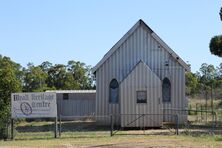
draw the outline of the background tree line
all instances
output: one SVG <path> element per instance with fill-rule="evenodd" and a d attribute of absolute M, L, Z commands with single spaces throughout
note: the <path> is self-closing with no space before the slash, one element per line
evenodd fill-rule
<path fill-rule="evenodd" d="M 189 99 L 194 99 L 192 98 L 199 100 L 198 103 L 198 104 L 202 106 L 203 104 L 203 109 L 206 110 L 212 110 L 212 111 L 219 107 L 217 106 L 219 105 L 214 106 L 215 102 L 222 102 L 222 62 L 219 66 L 215 67 L 213 65 L 205 63 L 203 63 L 200 68 L 196 73 L 190 73 L 192 72 L 186 73 L 186 95 L 187 95 Z M 189 108 L 191 107 L 190 105 Z"/>
<path fill-rule="evenodd" d="M 23 67 L 19 64 L 13 61 L 8 57 L 0 55 L 0 139 L 5 138 L 7 126 L 9 125 L 10 119 L 10 101 L 11 93 L 18 92 L 40 92 L 48 90 L 58 90 L 65 89 L 63 90 L 84 89 L 95 89 L 95 84 L 93 80 L 93 75 L 91 72 L 91 66 L 89 66 L 84 63 L 77 61 L 68 61 L 67 65 L 59 64 L 53 64 L 47 61 L 46 61 L 39 65 L 35 65 L 31 63 L 27 63 L 27 67 Z"/>
<path fill-rule="evenodd" d="M 95 84 L 93 87 L 93 76 L 91 72 L 91 66 L 88 66 L 81 62 L 77 61 L 68 61 L 67 65 L 60 64 L 56 64 L 54 65 L 47 61 L 41 64 L 36 66 L 31 63 L 28 63 L 27 68 L 22 68 L 21 72 L 22 90 L 22 91 L 27 92 L 36 92 L 48 90 L 59 90 L 63 89 L 63 90 L 84 89 L 95 89 Z"/>
<path fill-rule="evenodd" d="M 222 90 L 221 92 L 222 86 L 222 63 L 218 66 L 216 67 L 210 64 L 204 63 L 203 63 L 200 68 L 196 73 L 192 73 L 190 72 L 186 73 L 186 95 L 187 95 L 192 97 L 196 95 L 202 96 L 201 95 L 209 96 L 212 90 L 213 92 L 214 90 L 214 97 L 217 99 L 222 99 Z"/>

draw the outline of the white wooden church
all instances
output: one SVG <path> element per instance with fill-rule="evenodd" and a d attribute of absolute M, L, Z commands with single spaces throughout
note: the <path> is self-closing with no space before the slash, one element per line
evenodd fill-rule
<path fill-rule="evenodd" d="M 152 127 L 160 127 L 164 121 L 167 122 L 174 120 L 173 114 L 179 114 L 179 122 L 182 123 L 187 120 L 187 113 L 181 110 L 186 109 L 188 103 L 185 96 L 185 72 L 190 70 L 190 68 L 166 43 L 146 24 L 141 19 L 108 51 L 104 56 L 92 70 L 96 77 L 96 116 L 110 115 L 111 114 L 116 115 L 115 120 L 115 124 L 124 127 L 137 127 L 141 126 Z M 107 118 L 99 118 L 98 122 L 106 124 L 110 124 L 109 119 Z M 144 114 L 143 118 L 139 117 Z"/>

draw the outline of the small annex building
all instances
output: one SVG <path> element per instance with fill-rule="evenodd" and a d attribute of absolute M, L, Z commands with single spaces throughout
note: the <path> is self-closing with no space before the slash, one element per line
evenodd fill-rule
<path fill-rule="evenodd" d="M 95 116 L 95 106 L 96 94 L 96 90 L 49 90 L 45 92 L 54 92 L 56 93 L 57 103 L 57 111 L 58 117 L 61 116 L 62 116 L 63 119 L 72 120 L 73 120 L 83 117 Z"/>
<path fill-rule="evenodd" d="M 150 27 L 141 20 L 140 20 L 108 51 L 105 55 L 93 69 L 93 72 L 96 77 L 96 116 L 104 116 L 112 114 L 113 115 L 115 124 L 124 127 L 139 127 L 143 126 L 150 127 L 161 127 L 163 122 L 171 122 L 174 118 L 173 114 L 179 114 L 179 123 L 184 123 L 187 119 L 187 113 L 184 111 L 187 107 L 187 100 L 185 96 L 185 72 L 190 71 L 190 67 L 153 31 Z M 110 124 L 108 117 L 103 119 L 98 118 L 97 121 L 104 124 Z"/>

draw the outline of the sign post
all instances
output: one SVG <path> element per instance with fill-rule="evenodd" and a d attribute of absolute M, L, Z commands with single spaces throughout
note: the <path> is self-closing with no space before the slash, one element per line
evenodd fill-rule
<path fill-rule="evenodd" d="M 11 119 L 11 140 L 14 140 L 14 119 Z"/>
<path fill-rule="evenodd" d="M 56 97 L 56 93 L 48 92 L 39 92 L 37 93 L 15 93 L 11 94 L 11 109 L 12 125 L 13 123 L 13 119 L 24 118 L 52 118 L 56 119 L 55 124 L 55 139 L 57 136 L 57 108 Z M 13 132 L 13 128 L 11 128 L 12 130 L 12 134 Z"/>

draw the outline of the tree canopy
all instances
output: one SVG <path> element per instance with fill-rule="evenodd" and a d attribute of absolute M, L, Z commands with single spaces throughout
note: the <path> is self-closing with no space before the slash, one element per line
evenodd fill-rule
<path fill-rule="evenodd" d="M 6 128 L 8 121 L 9 123 L 10 111 L 10 99 L 11 93 L 21 91 L 21 66 L 18 64 L 12 61 L 11 60 L 9 57 L 2 57 L 0 54 L 0 139 L 5 137 L 5 126 Z"/>
<path fill-rule="evenodd" d="M 210 51 L 211 53 L 217 56 L 222 57 L 222 35 L 217 35 L 219 36 L 214 36 L 211 40 L 209 45 Z"/>
<path fill-rule="evenodd" d="M 222 7 L 221 7 L 220 11 L 219 15 L 220 13 L 220 18 L 222 22 Z"/>
<path fill-rule="evenodd" d="M 216 36 L 215 36 L 211 38 L 209 46 L 210 50 L 211 53 L 217 56 L 222 57 L 222 35 L 218 35 Z M 220 17 L 220 18 L 222 22 L 222 6 L 219 13 Z"/>

